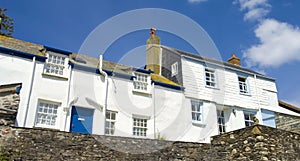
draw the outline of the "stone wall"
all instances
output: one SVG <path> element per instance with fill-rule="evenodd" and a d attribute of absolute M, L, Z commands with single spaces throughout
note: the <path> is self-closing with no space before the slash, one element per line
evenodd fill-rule
<path fill-rule="evenodd" d="M 278 129 L 300 133 L 300 117 L 293 116 L 280 113 L 276 113 L 275 115 L 276 125 Z"/>
<path fill-rule="evenodd" d="M 254 125 L 256 126 L 249 127 L 235 131 L 223 134 L 223 135 L 212 137 L 212 144 L 214 148 L 216 153 L 223 154 L 222 157 L 231 160 L 282 160 L 292 161 L 300 160 L 300 134 L 294 133 L 259 125 Z"/>
<path fill-rule="evenodd" d="M 0 86 L 0 131 L 2 126 L 12 126 L 14 125 L 20 100 L 19 93 L 21 88 L 21 84 L 19 83 L 15 84 L 3 85 Z"/>
<path fill-rule="evenodd" d="M 108 136 L 91 135 L 87 135 L 75 133 L 62 132 L 54 130 L 44 129 L 30 129 L 10 127 L 10 130 L 4 134 L 2 133 L 0 139 L 0 149 L 1 155 L 6 157 L 10 160 L 152 160 L 211 160 L 215 161 L 232 160 L 288 160 L 300 160 L 300 134 L 289 132 L 259 125 L 254 126 L 217 136 L 213 136 L 211 144 L 205 144 L 186 142 L 176 142 L 157 140 L 132 138 Z"/>

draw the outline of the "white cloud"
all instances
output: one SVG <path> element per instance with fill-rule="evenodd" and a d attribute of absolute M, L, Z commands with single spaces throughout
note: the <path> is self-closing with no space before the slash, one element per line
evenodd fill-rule
<path fill-rule="evenodd" d="M 254 31 L 257 38 L 259 39 L 260 43 L 253 46 L 243 52 L 243 56 L 245 59 L 248 67 L 252 67 L 257 66 L 260 68 L 267 67 L 279 67 L 280 65 L 294 61 L 300 61 L 300 29 L 287 23 L 281 22 L 274 19 L 264 19 L 258 26 Z"/>
<path fill-rule="evenodd" d="M 245 10 L 246 9 L 250 10 L 258 8 L 270 7 L 269 3 L 268 5 L 268 0 L 238 0 L 238 2 L 239 2 L 241 6 L 241 10 Z"/>
<path fill-rule="evenodd" d="M 235 0 L 234 3 L 235 4 L 239 4 L 242 11 L 246 11 L 246 12 L 244 16 L 244 20 L 249 20 L 251 21 L 256 20 L 260 20 L 266 16 L 269 13 L 271 6 L 268 2 L 268 0 Z"/>
<path fill-rule="evenodd" d="M 208 0 L 188 0 L 189 3 L 197 3 L 206 2 Z"/>
<path fill-rule="evenodd" d="M 256 9 L 249 10 L 244 16 L 244 20 L 251 20 L 249 21 L 259 20 L 263 17 L 265 17 L 269 12 L 270 11 L 262 8 L 254 8 Z"/>

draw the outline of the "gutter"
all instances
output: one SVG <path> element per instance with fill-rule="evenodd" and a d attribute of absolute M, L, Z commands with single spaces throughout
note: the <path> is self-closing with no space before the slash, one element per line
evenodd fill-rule
<path fill-rule="evenodd" d="M 105 90 L 104 102 L 103 111 L 103 118 L 104 116 L 103 123 L 103 135 L 105 135 L 105 131 L 106 117 L 107 104 L 108 92 L 108 76 L 106 72 L 105 71 L 104 72 L 102 68 L 103 62 L 103 56 L 104 55 L 100 54 L 99 59 L 99 71 L 101 75 L 103 75 L 105 80 L 104 80 L 106 88 L 105 86 Z"/>
<path fill-rule="evenodd" d="M 32 73 L 30 83 L 28 94 L 28 98 L 26 103 L 25 114 L 24 120 L 23 123 L 23 127 L 25 127 L 26 126 L 28 111 L 31 97 L 33 84 L 34 80 L 35 73 L 36 61 L 36 56 L 34 56 L 32 60 L 33 63 L 32 68 Z"/>

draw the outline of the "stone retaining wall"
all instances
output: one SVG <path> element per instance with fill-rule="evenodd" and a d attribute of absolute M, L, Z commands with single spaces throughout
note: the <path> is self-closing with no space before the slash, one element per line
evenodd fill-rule
<path fill-rule="evenodd" d="M 292 161 L 300 160 L 300 136 L 299 134 L 271 128 L 259 125 L 258 125 L 212 137 L 212 144 L 207 144 L 184 142 L 176 142 L 146 139 L 132 138 L 108 136 L 88 135 L 64 132 L 46 129 L 30 129 L 10 127 L 6 133 L 2 133 L 0 139 L 0 149 L 1 155 L 6 157 L 10 160 L 152 160 L 205 160 L 209 161 L 238 160 L 251 160 L 255 161 L 260 160 L 294 160 Z"/>

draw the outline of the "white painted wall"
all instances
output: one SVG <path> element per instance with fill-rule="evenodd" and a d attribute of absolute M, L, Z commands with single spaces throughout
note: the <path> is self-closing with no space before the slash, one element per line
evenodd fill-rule
<path fill-rule="evenodd" d="M 17 118 L 17 126 L 23 126 L 25 120 L 26 118 L 26 122 L 25 127 L 34 127 L 35 123 L 38 99 L 56 102 L 60 103 L 60 106 L 58 110 L 58 115 L 57 126 L 52 127 L 58 129 L 63 130 L 62 126 L 64 114 L 62 108 L 67 105 L 66 101 L 68 85 L 68 80 L 49 76 L 43 76 L 44 62 L 35 61 L 34 73 L 32 91 L 30 96 L 30 100 L 31 101 L 27 102 L 29 95 L 30 88 L 32 76 L 33 66 L 33 60 L 4 54 L 0 54 L 0 71 L 1 69 L 0 78 L 0 84 L 22 83 L 22 88 L 20 94 L 20 103 Z M 26 108 L 28 108 L 27 112 L 27 116 L 25 119 L 26 112 Z M 66 69 L 67 74 L 68 76 L 68 69 Z M 68 58 L 65 60 L 68 61 Z"/>
<path fill-rule="evenodd" d="M 92 134 L 103 134 L 104 124 L 103 108 L 104 104 L 104 89 L 105 91 L 104 77 L 98 74 L 84 71 L 76 69 L 73 69 L 72 72 L 71 84 L 70 89 L 70 102 L 69 100 L 70 105 L 69 106 L 68 117 L 65 130 L 69 131 L 70 127 L 72 106 L 76 106 L 89 109 L 94 109 L 93 124 Z"/>
<path fill-rule="evenodd" d="M 221 107 L 225 110 L 226 130 L 231 131 L 245 127 L 243 110 L 252 110 L 257 112 L 257 118 L 261 119 L 260 108 L 283 113 L 297 115 L 289 110 L 278 107 L 277 92 L 275 82 L 271 81 L 251 75 L 247 78 L 250 89 L 250 95 L 243 95 L 239 93 L 238 78 L 238 73 L 231 70 L 225 70 L 219 67 L 215 68 L 218 84 L 217 88 L 209 88 L 205 86 L 205 82 L 204 65 L 194 60 L 182 58 L 182 63 L 184 92 L 150 84 L 146 93 L 134 92 L 133 85 L 133 81 L 127 78 L 122 78 L 111 76 L 108 79 L 108 91 L 107 110 L 116 111 L 117 115 L 115 130 L 115 136 L 122 136 L 133 137 L 132 131 L 133 127 L 133 116 L 137 116 L 149 119 L 148 120 L 147 138 L 155 138 L 159 135 L 169 140 L 175 140 L 199 142 L 210 142 L 210 136 L 218 134 L 217 118 L 216 109 Z M 43 75 L 44 62 L 36 61 L 34 79 L 26 123 L 26 127 L 34 127 L 38 100 L 41 99 L 60 103 L 56 129 L 69 131 L 70 127 L 71 113 L 71 109 L 72 105 L 90 109 L 94 109 L 93 126 L 93 134 L 104 134 L 104 115 L 103 111 L 105 100 L 105 83 L 102 75 L 84 71 L 68 66 L 65 71 L 69 79 L 64 79 Z M 0 84 L 22 83 L 22 89 L 20 95 L 21 99 L 17 119 L 18 125 L 22 126 L 25 118 L 25 114 L 32 72 L 33 60 L 6 55 L 0 53 Z M 192 123 L 191 109 L 191 99 L 203 101 L 203 124 L 199 125 Z"/>
<path fill-rule="evenodd" d="M 18 83 L 22 83 L 22 88 L 20 94 L 20 101 L 18 113 L 17 118 L 17 125 L 22 127 L 24 118 L 25 111 L 25 107 L 27 107 L 27 103 L 29 90 L 30 83 L 32 70 L 32 64 L 33 66 L 32 60 L 18 57 L 4 54 L 0 53 L 0 83 L 1 85 L 5 84 Z"/>

